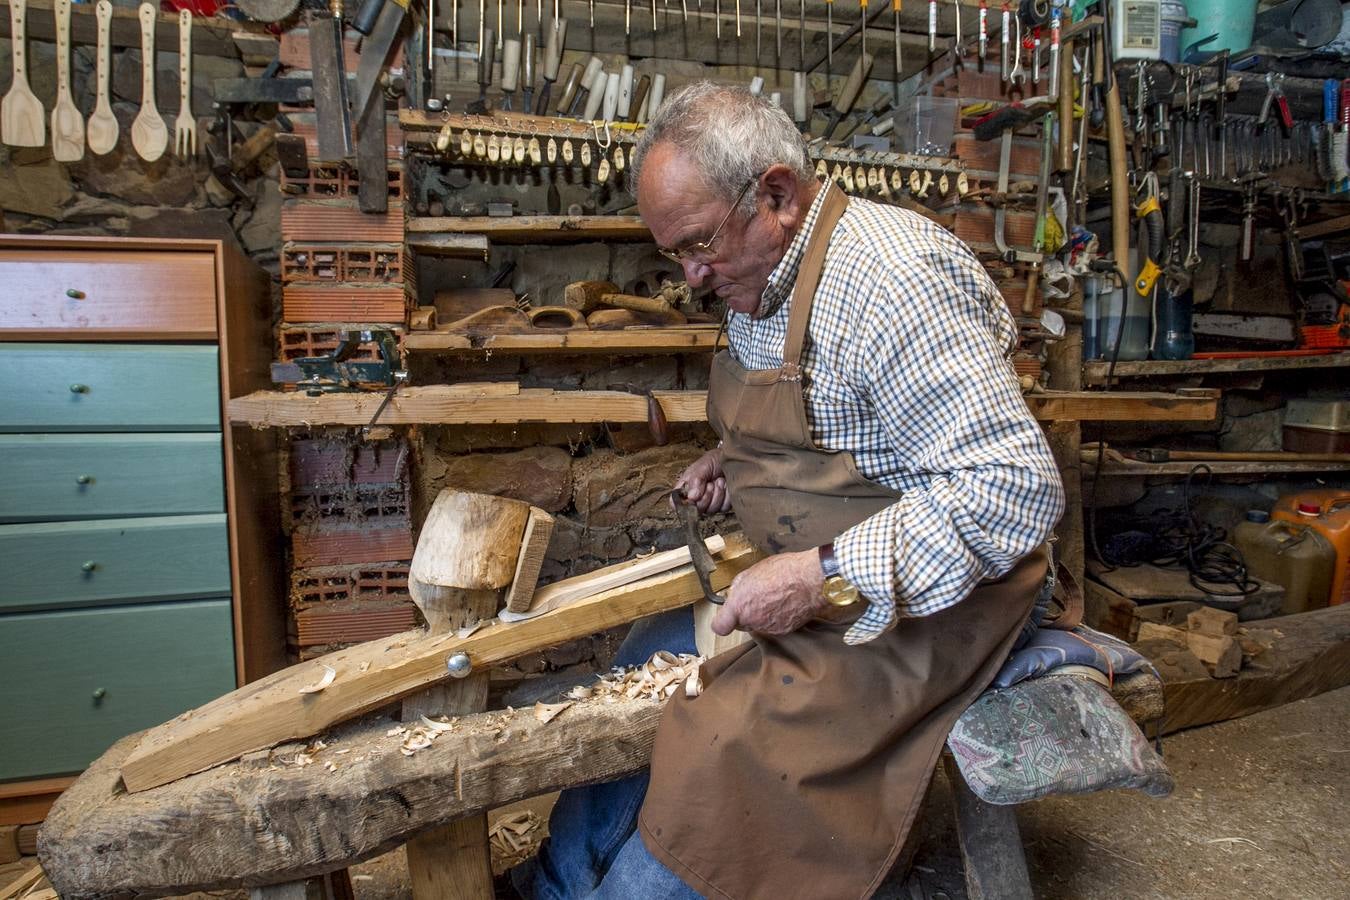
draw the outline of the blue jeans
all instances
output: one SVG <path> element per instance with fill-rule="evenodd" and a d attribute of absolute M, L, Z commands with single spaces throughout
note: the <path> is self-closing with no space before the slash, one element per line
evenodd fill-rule
<path fill-rule="evenodd" d="M 649 900 L 693 900 L 700 897 L 647 851 L 636 831 L 637 818 L 648 786 L 648 774 L 643 772 L 621 780 L 562 791 L 550 817 L 549 836 L 543 843 L 536 858 L 511 870 L 511 880 L 519 893 L 534 900 L 628 900 L 639 897 Z M 659 649 L 677 653 L 696 653 L 692 609 L 684 608 L 637 621 L 615 655 L 614 666 L 640 665 Z"/>

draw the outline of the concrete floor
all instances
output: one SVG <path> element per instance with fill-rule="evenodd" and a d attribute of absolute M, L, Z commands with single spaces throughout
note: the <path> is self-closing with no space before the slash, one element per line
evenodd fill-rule
<path fill-rule="evenodd" d="M 1036 896 L 1042 900 L 1147 900 L 1231 900 L 1235 898 L 1288 898 L 1292 900 L 1340 900 L 1350 895 L 1350 687 L 1256 715 L 1171 736 L 1164 741 L 1164 754 L 1178 782 L 1173 796 L 1159 801 L 1129 790 L 1083 797 L 1050 799 L 1018 808 L 1018 814 Z M 940 775 L 927 814 L 914 877 L 908 885 L 893 879 L 878 895 L 878 900 L 915 900 L 910 886 L 916 879 L 929 900 L 965 900 L 948 787 Z M 402 849 L 351 868 L 358 900 L 406 900 L 410 895 Z M 232 891 L 194 896 L 238 900 L 246 894 Z"/>

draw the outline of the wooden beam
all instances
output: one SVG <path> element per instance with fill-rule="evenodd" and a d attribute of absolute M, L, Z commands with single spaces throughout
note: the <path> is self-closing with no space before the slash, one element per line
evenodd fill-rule
<path fill-rule="evenodd" d="M 1279 635 L 1273 647 L 1258 656 L 1234 678 L 1216 679 L 1168 664 L 1168 646 L 1139 645 L 1153 658 L 1163 676 L 1166 707 L 1165 733 L 1246 716 L 1350 684 L 1350 605 L 1343 605 L 1252 623 L 1274 629 Z"/>
<path fill-rule="evenodd" d="M 192 48 L 194 53 L 233 59 L 239 59 L 241 54 L 235 39 L 236 32 L 246 32 L 251 39 L 272 37 L 262 25 L 230 19 L 195 17 L 192 26 Z M 113 47 L 140 49 L 140 26 L 137 8 L 114 5 L 110 28 L 110 42 Z M 27 0 L 25 30 L 28 40 L 55 42 L 54 0 Z M 97 45 L 97 26 L 94 4 L 74 4 L 71 8 L 70 38 L 73 44 Z M 178 45 L 178 15 L 159 12 L 157 17 L 155 42 L 159 51 L 176 52 Z M 0 37 L 11 38 L 11 28 L 8 0 L 0 0 L 4 12 L 0 14 Z M 274 49 L 277 40 L 271 39 Z"/>
<path fill-rule="evenodd" d="M 522 388 L 511 382 L 404 388 L 395 394 L 378 419 L 384 425 L 436 424 L 587 423 L 597 422 L 638 423 L 648 421 L 646 396 L 615 391 L 561 390 Z M 1048 392 L 1026 395 L 1025 400 L 1038 420 L 1181 421 L 1212 421 L 1217 414 L 1218 392 L 1201 392 L 1198 396 L 1158 393 L 1107 392 Z M 367 425 L 384 400 L 384 392 L 334 393 L 311 398 L 302 392 L 260 391 L 230 400 L 227 411 L 232 422 L 267 427 L 303 427 L 323 425 Z M 706 391 L 653 391 L 669 422 L 706 422 Z"/>
<path fill-rule="evenodd" d="M 411 240 L 422 234 L 468 234 L 485 236 L 492 243 L 574 243 L 605 240 L 650 241 L 650 232 L 637 216 L 600 215 L 580 216 L 526 215 L 506 217 L 472 216 L 411 217 L 406 222 L 406 232 Z"/>
<path fill-rule="evenodd" d="M 1350 367 L 1350 351 L 1323 354 L 1268 357 L 1226 358 L 1213 359 L 1124 361 L 1115 364 L 1114 379 L 1132 378 L 1187 377 L 1223 373 L 1242 373 L 1287 370 Z M 1083 380 L 1086 385 L 1099 385 L 1105 382 L 1110 363 L 1102 361 L 1091 361 L 1083 364 Z"/>
<path fill-rule="evenodd" d="M 530 619 L 512 623 L 494 622 L 462 638 L 454 634 L 431 637 L 419 632 L 406 632 L 386 640 L 357 645 L 267 676 L 149 731 L 122 766 L 122 778 L 128 791 L 143 791 L 289 739 L 309 737 L 334 724 L 379 707 L 446 678 L 446 660 L 456 654 L 467 654 L 476 672 L 539 649 L 630 622 L 640 617 L 688 605 L 704 595 L 691 565 L 595 595 Z M 716 588 L 725 587 L 736 573 L 750 565 L 758 556 L 742 539 L 732 536 L 713 576 Z M 302 693 L 301 689 L 320 683 L 329 668 L 337 674 L 321 691 Z"/>
<path fill-rule="evenodd" d="M 411 352 L 433 351 L 440 353 L 460 354 L 478 352 L 521 354 L 639 354 L 713 352 L 718 330 L 716 326 L 702 327 L 632 328 L 606 331 L 578 329 L 552 331 L 541 329 L 531 333 L 509 333 L 474 335 L 441 331 L 410 332 L 403 340 L 404 349 Z M 724 334 L 718 348 L 727 346 Z"/>
<path fill-rule="evenodd" d="M 326 746 L 303 768 L 294 762 L 301 745 L 289 745 L 135 795 L 121 791 L 118 773 L 139 737 L 124 738 L 92 765 L 44 825 L 45 854 L 64 900 L 95 900 L 117 895 L 152 896 L 232 888 L 260 882 L 286 882 L 336 869 L 377 855 L 440 823 L 555 790 L 619 778 L 646 767 L 663 705 L 647 699 L 595 699 L 577 702 L 546 724 L 531 709 L 497 710 L 460 718 L 453 730 L 411 756 L 400 755 L 401 736 L 387 734 L 394 722 L 381 716 L 353 722 L 325 734 Z M 1162 693 L 1153 675 L 1118 677 L 1111 693 L 1131 717 L 1144 722 L 1156 716 Z"/>
<path fill-rule="evenodd" d="M 74 775 L 0 784 L 0 825 L 22 825 L 42 821 L 58 796 L 76 780 Z"/>

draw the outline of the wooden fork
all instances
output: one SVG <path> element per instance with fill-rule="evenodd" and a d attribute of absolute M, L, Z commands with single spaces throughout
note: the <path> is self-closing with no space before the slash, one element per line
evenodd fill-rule
<path fill-rule="evenodd" d="M 179 69 L 180 81 L 180 110 L 175 121 L 175 154 L 181 158 L 187 159 L 195 155 L 197 146 L 197 124 L 191 109 L 191 31 L 192 15 L 186 8 L 179 13 L 180 39 L 179 43 L 180 49 Z"/>

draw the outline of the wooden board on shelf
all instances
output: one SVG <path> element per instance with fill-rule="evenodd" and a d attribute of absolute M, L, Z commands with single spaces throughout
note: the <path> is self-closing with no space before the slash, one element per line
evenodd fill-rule
<path fill-rule="evenodd" d="M 529 423 L 647 422 L 647 397 L 626 392 L 520 388 L 513 382 L 478 383 L 404 388 L 396 393 L 378 419 L 384 425 L 436 424 L 471 425 Z M 1217 408 L 1217 392 L 1194 396 L 1149 393 L 1049 392 L 1024 397 L 1038 420 L 1207 421 L 1214 418 Z M 228 412 L 231 422 L 259 426 L 291 427 L 326 425 L 368 425 L 385 396 L 383 392 L 329 394 L 312 398 L 300 392 L 259 391 L 230 401 Z M 706 391 L 653 391 L 669 422 L 706 422 Z"/>
<path fill-rule="evenodd" d="M 413 332 L 404 339 L 404 348 L 409 351 L 431 351 L 443 353 L 464 353 L 478 351 L 491 351 L 496 353 L 543 354 L 551 353 L 574 354 L 645 354 L 699 352 L 712 352 L 717 336 L 717 326 L 701 327 L 637 328 L 602 331 L 576 329 L 562 330 L 537 329 L 532 332 L 519 334 L 505 333 L 472 337 L 464 334 L 441 331 Z M 724 336 L 719 346 L 726 347 Z"/>
<path fill-rule="evenodd" d="M 650 241 L 650 233 L 639 217 L 609 215 L 573 216 L 523 215 L 507 217 L 471 216 L 412 217 L 407 220 L 406 232 L 414 243 L 424 234 L 475 234 L 485 236 L 489 241 L 504 243 L 570 243 L 607 240 Z"/>
<path fill-rule="evenodd" d="M 1345 367 L 1350 367 L 1350 352 L 1330 352 L 1316 355 L 1205 359 L 1120 361 L 1116 363 L 1114 374 L 1116 380 L 1127 378 L 1182 377 L 1226 373 L 1241 373 Z M 1083 363 L 1083 382 L 1088 385 L 1105 384 L 1109 363 L 1104 361 L 1091 361 Z"/>
<path fill-rule="evenodd" d="M 1095 561 L 1088 564 L 1087 571 L 1091 579 L 1096 579 L 1118 595 L 1140 603 L 1188 600 L 1235 611 L 1245 620 L 1260 618 L 1276 614 L 1284 602 L 1285 590 L 1283 586 L 1253 578 L 1257 589 L 1244 597 L 1208 593 L 1193 584 L 1186 569 L 1179 566 L 1158 566 L 1147 564 L 1109 568 Z M 1231 586 L 1214 585 L 1216 590 L 1232 592 Z"/>

